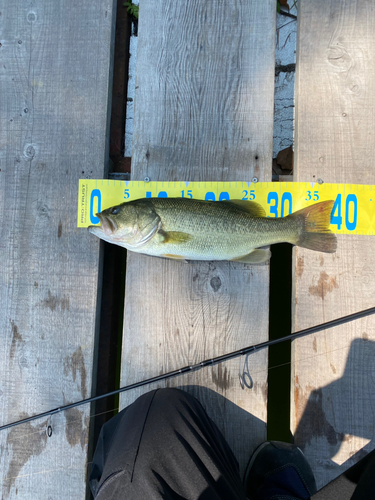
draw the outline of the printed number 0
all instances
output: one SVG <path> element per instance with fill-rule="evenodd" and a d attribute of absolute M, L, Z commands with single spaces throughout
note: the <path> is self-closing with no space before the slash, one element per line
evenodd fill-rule
<path fill-rule="evenodd" d="M 93 224 L 97 224 L 100 222 L 99 218 L 94 215 L 94 201 L 96 197 L 97 199 L 97 210 L 95 210 L 96 214 L 101 212 L 101 193 L 99 189 L 95 189 L 91 192 L 90 205 L 90 222 Z"/>
<path fill-rule="evenodd" d="M 292 212 L 292 197 L 291 193 L 288 192 L 284 192 L 286 193 L 283 193 L 281 203 L 281 217 L 284 217 L 284 214 L 285 202 L 288 201 L 288 207 L 289 209 L 288 214 L 291 214 Z"/>
<path fill-rule="evenodd" d="M 345 224 L 347 229 L 351 231 L 355 231 L 357 224 L 357 214 L 358 210 L 357 205 L 357 199 L 356 195 L 352 194 L 349 194 L 346 199 L 345 216 Z M 349 222 L 349 214 L 350 206 L 351 202 L 353 205 L 353 220 Z"/>

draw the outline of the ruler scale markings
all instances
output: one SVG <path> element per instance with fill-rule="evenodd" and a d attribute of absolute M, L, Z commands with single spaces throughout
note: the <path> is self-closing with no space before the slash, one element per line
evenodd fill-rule
<path fill-rule="evenodd" d="M 345 213 L 347 209 L 355 209 L 358 216 L 358 225 L 349 231 L 344 223 L 339 231 L 336 225 L 330 228 L 335 232 L 341 234 L 374 234 L 373 225 L 374 214 L 373 185 L 368 185 L 327 183 L 322 185 L 314 185 L 312 189 L 310 182 L 296 182 L 274 183 L 270 182 L 248 183 L 239 181 L 215 182 L 199 182 L 188 183 L 194 198 L 204 199 L 210 185 L 211 190 L 217 194 L 215 199 L 220 199 L 219 195 L 223 192 L 228 193 L 230 199 L 250 199 L 250 191 L 265 209 L 267 213 L 270 207 L 267 194 L 271 191 L 277 192 L 279 197 L 279 207 L 285 193 L 290 193 L 293 204 L 293 211 L 316 202 L 331 199 L 337 200 L 337 195 L 342 194 L 340 211 L 344 219 L 352 224 L 348 217 L 354 218 Z M 145 197 L 150 190 L 157 195 L 159 191 L 163 188 L 169 197 L 180 197 L 187 184 L 182 181 L 167 181 L 147 183 L 143 181 L 131 181 L 113 180 L 112 184 L 109 179 L 79 179 L 79 206 L 77 220 L 77 227 L 87 227 L 90 223 L 90 217 L 91 203 L 100 204 L 102 210 L 124 201 L 124 188 L 127 187 L 128 201 Z M 80 208 L 85 205 L 88 209 L 86 215 L 82 214 Z M 347 197 L 350 193 L 357 198 L 350 198 L 347 204 Z"/>

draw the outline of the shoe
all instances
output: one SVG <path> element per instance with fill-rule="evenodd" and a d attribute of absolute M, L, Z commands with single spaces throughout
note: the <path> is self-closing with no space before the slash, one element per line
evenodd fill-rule
<path fill-rule="evenodd" d="M 314 475 L 302 451 L 297 446 L 287 443 L 274 441 L 264 443 L 257 448 L 251 458 L 245 474 L 245 484 L 247 491 L 248 500 L 308 500 L 317 490 Z"/>

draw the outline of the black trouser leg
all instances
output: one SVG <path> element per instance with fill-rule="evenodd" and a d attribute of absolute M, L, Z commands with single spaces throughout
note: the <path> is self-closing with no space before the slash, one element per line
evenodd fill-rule
<path fill-rule="evenodd" d="M 99 500 L 110 499 L 206 499 L 247 499 L 242 484 L 236 459 L 221 433 L 195 398 L 187 393 L 177 389 L 160 389 L 145 394 L 103 426 L 94 456 L 90 484 L 94 497 Z"/>

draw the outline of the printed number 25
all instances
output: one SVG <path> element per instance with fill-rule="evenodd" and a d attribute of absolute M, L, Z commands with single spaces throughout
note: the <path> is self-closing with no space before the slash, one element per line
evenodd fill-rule
<path fill-rule="evenodd" d="M 243 196 L 242 200 L 254 200 L 255 198 L 255 190 L 249 190 L 251 191 L 245 190 L 242 191 Z"/>

